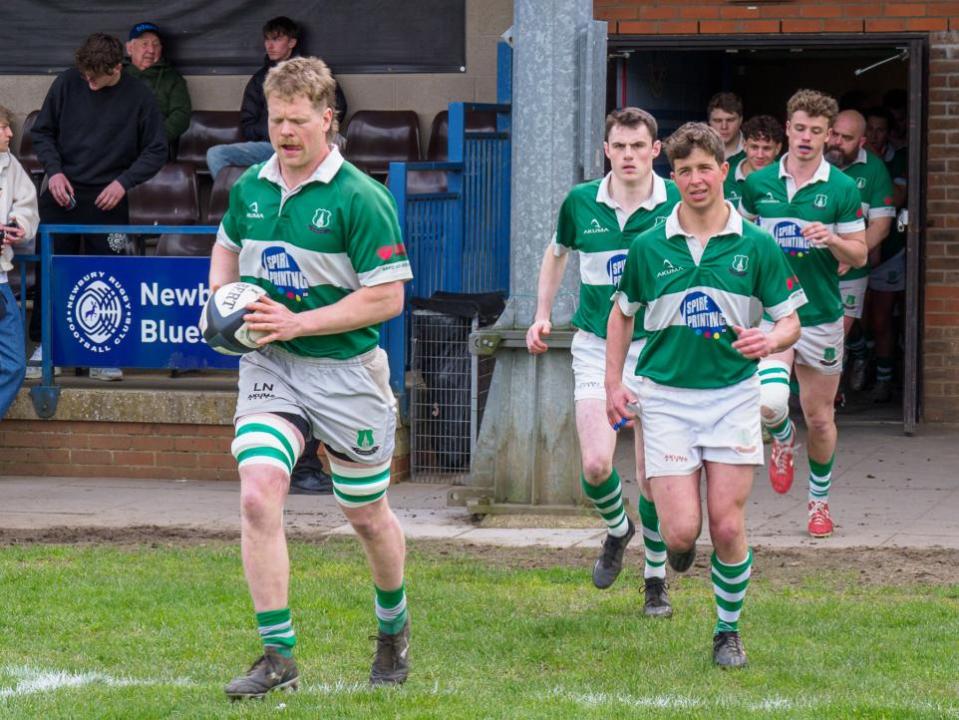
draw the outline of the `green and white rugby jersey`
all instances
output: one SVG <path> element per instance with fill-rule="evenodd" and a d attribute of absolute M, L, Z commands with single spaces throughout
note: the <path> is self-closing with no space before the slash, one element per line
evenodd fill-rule
<path fill-rule="evenodd" d="M 855 181 L 860 193 L 862 210 L 867 224 L 878 218 L 896 216 L 893 194 L 893 184 L 885 165 L 880 158 L 861 147 L 855 161 L 847 167 L 841 170 Z M 861 268 L 852 268 L 840 279 L 851 280 L 869 276 L 870 270 L 868 263 Z"/>
<path fill-rule="evenodd" d="M 723 186 L 724 194 L 724 198 L 731 203 L 734 207 L 738 208 L 746 178 L 742 171 L 742 165 L 746 162 L 746 158 L 744 157 L 735 164 L 731 163 Z"/>
<path fill-rule="evenodd" d="M 897 150 L 889 146 L 883 158 L 884 165 L 885 165 L 894 185 L 906 187 L 908 183 L 908 149 L 904 147 Z M 899 230 L 897 224 L 893 223 L 890 233 L 881 246 L 880 261 L 884 262 L 897 254 L 905 248 L 907 240 L 906 232 Z"/>
<path fill-rule="evenodd" d="M 822 159 L 811 180 L 797 190 L 794 179 L 785 171 L 788 153 L 781 160 L 748 175 L 739 209 L 746 218 L 753 219 L 773 236 L 786 256 L 807 295 L 808 303 L 798 311 L 803 326 L 813 326 L 835 321 L 842 317 L 843 309 L 838 287 L 838 262 L 829 249 L 812 247 L 801 231 L 810 222 L 819 221 L 836 234 L 847 234 L 865 229 L 859 191 L 854 181 Z"/>
<path fill-rule="evenodd" d="M 395 204 L 386 188 L 344 160 L 335 147 L 309 180 L 288 192 L 281 177 L 276 156 L 247 170 L 231 189 L 229 208 L 221 221 L 216 243 L 238 254 L 240 279 L 264 287 L 270 297 L 297 313 L 331 305 L 361 287 L 409 280 L 412 276 L 397 219 Z M 379 341 L 379 324 L 335 335 L 307 336 L 274 343 L 283 350 L 302 356 L 347 359 L 373 349 Z"/>
<path fill-rule="evenodd" d="M 573 250 L 580 252 L 580 271 L 581 281 L 579 305 L 571 322 L 577 327 L 605 339 L 612 294 L 619 281 L 629 245 L 637 235 L 665 221 L 671 210 L 679 200 L 679 194 L 674 183 L 653 174 L 653 192 L 649 199 L 629 217 L 611 197 L 608 190 L 611 173 L 605 177 L 575 186 L 566 198 L 560 208 L 553 248 L 557 256 Z M 633 340 L 644 336 L 641 323 L 637 323 Z"/>
<path fill-rule="evenodd" d="M 724 229 L 703 246 L 698 239 L 687 234 L 679 224 L 677 207 L 664 224 L 639 236 L 631 246 L 615 300 L 624 314 L 632 316 L 645 306 L 644 323 L 648 338 L 634 372 L 661 384 L 682 388 L 711 389 L 729 387 L 754 375 L 758 361 L 745 358 L 731 346 L 736 338 L 733 326 L 757 327 L 764 311 L 775 321 L 789 315 L 806 301 L 804 292 L 775 241 L 765 231 L 745 221 L 728 202 L 729 218 Z"/>

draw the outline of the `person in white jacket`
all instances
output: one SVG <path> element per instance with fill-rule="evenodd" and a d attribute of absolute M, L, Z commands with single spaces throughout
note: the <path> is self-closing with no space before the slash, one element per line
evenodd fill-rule
<path fill-rule="evenodd" d="M 39 223 L 39 216 L 36 189 L 28 174 L 10 151 L 13 114 L 6 108 L 0 105 L 0 236 L 0 327 L 0 420 L 5 416 L 25 377 L 26 360 L 22 318 L 15 298 L 8 283 L 7 273 L 14 269 L 12 261 L 15 246 L 19 251 L 30 252 Z"/>

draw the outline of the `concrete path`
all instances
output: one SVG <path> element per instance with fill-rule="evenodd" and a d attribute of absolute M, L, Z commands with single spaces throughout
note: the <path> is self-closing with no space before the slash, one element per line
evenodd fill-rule
<path fill-rule="evenodd" d="M 747 512 L 750 544 L 770 547 L 847 546 L 959 547 L 959 430 L 952 428 L 926 428 L 916 437 L 904 437 L 898 425 L 861 423 L 840 428 L 840 447 L 830 504 L 838 526 L 833 539 L 814 541 L 805 534 L 807 465 L 803 451 L 798 454 L 795 485 L 787 497 L 775 494 L 766 481 L 764 469 L 758 472 Z M 237 484 L 216 482 L 10 477 L 0 477 L 0 528 L 37 530 L 56 527 L 118 528 L 142 525 L 203 528 L 210 531 L 239 532 Z M 463 508 L 446 506 L 447 485 L 401 483 L 390 490 L 390 499 L 410 539 L 444 539 L 457 542 L 502 545 L 541 545 L 555 547 L 597 547 L 605 533 L 599 523 L 583 518 L 582 527 L 549 527 L 561 523 L 526 516 L 527 527 L 477 527 Z M 351 534 L 332 496 L 290 496 L 287 508 L 287 527 L 297 531 Z M 634 510 L 637 492 L 629 456 L 632 438 L 625 436 L 617 454 L 617 465 L 627 483 L 626 491 Z M 708 541 L 708 531 L 704 528 L 702 542 Z"/>

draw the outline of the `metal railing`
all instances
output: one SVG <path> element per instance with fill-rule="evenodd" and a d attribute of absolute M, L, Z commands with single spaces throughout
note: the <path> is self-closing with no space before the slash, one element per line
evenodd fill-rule
<path fill-rule="evenodd" d="M 511 106 L 507 104 L 451 103 L 449 107 L 448 162 L 395 162 L 390 164 L 388 186 L 397 203 L 399 222 L 414 278 L 407 286 L 407 297 L 429 297 L 438 291 L 461 293 L 509 292 L 510 144 L 509 120 Z M 392 379 L 402 380 L 409 362 L 409 339 L 410 313 L 408 304 L 403 314 L 386 324 Z M 497 113 L 497 130 L 493 132 L 467 131 L 466 114 L 473 111 Z M 416 173 L 443 177 L 430 191 L 415 190 Z M 405 394 L 405 388 L 394 383 L 394 391 Z"/>

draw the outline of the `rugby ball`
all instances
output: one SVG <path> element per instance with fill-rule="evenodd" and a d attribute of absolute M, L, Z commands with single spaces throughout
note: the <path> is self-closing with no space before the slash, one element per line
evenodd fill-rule
<path fill-rule="evenodd" d="M 266 333 L 249 329 L 242 318 L 249 312 L 245 307 L 267 293 L 266 290 L 258 286 L 244 282 L 233 282 L 220 287 L 208 299 L 201 313 L 199 327 L 206 342 L 213 350 L 226 355 L 239 355 L 247 353 L 258 348 L 256 340 L 263 337 Z"/>

